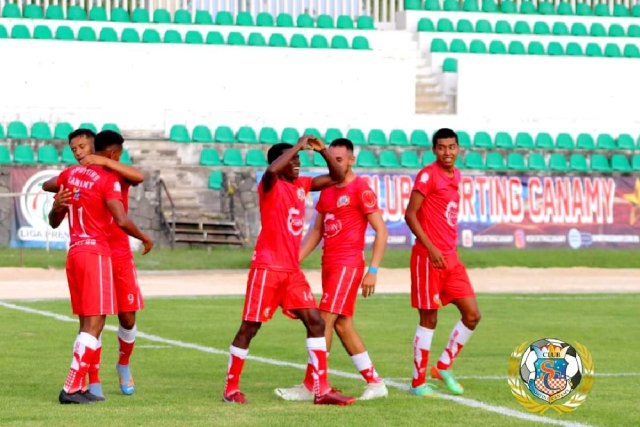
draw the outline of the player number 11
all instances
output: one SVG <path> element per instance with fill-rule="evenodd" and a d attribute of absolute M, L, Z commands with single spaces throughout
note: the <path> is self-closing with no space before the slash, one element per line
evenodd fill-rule
<path fill-rule="evenodd" d="M 83 218 L 83 207 L 77 208 L 78 222 L 81 230 L 81 234 L 78 236 L 84 238 L 88 238 L 90 237 L 86 232 L 84 225 Z M 73 231 L 74 224 L 73 213 L 73 209 L 69 209 L 69 219 L 70 227 Z"/>

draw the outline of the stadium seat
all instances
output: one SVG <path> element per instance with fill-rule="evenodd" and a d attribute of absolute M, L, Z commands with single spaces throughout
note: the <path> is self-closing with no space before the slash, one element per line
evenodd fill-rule
<path fill-rule="evenodd" d="M 237 46 L 242 46 L 246 45 L 246 42 L 245 37 L 242 33 L 234 31 L 228 34 L 227 39 L 227 43 L 228 45 Z"/>
<path fill-rule="evenodd" d="M 319 48 L 323 49 L 325 48 L 329 48 L 328 42 L 326 38 L 322 35 L 314 35 L 311 39 L 310 47 L 313 48 Z"/>
<path fill-rule="evenodd" d="M 506 54 L 507 52 L 506 48 L 503 42 L 499 40 L 492 40 L 489 46 L 489 53 L 492 54 Z"/>
<path fill-rule="evenodd" d="M 251 144 L 258 144 L 258 139 L 255 131 L 253 128 L 246 126 L 241 126 L 238 130 L 236 137 L 238 142 L 242 143 Z"/>
<path fill-rule="evenodd" d="M 297 129 L 291 127 L 287 127 L 283 129 L 280 140 L 283 142 L 288 143 L 294 145 L 297 143 L 300 137 L 300 134 Z"/>
<path fill-rule="evenodd" d="M 487 48 L 485 43 L 481 40 L 479 40 L 475 39 L 471 41 L 470 46 L 470 53 L 482 54 L 486 54 L 487 52 Z M 456 66 L 457 68 L 457 64 L 456 62 Z"/>
<path fill-rule="evenodd" d="M 327 29 L 333 29 L 334 27 L 334 23 L 333 19 L 330 15 L 324 14 L 322 14 L 318 16 L 317 21 L 317 26 L 318 28 Z"/>
<path fill-rule="evenodd" d="M 516 152 L 512 152 L 507 155 L 507 163 L 506 165 L 507 169 L 512 170 L 519 171 L 523 171 L 527 169 L 524 158 L 522 154 Z"/>
<path fill-rule="evenodd" d="M 516 135 L 515 146 L 516 148 L 525 149 L 532 149 L 534 148 L 534 144 L 532 136 L 530 134 L 521 132 Z"/>
<path fill-rule="evenodd" d="M 164 35 L 163 42 L 165 43 L 178 44 L 182 43 L 182 37 L 180 33 L 178 31 L 174 30 L 167 30 Z"/>
<path fill-rule="evenodd" d="M 276 21 L 276 25 L 279 27 L 290 28 L 294 27 L 294 23 L 293 19 L 291 15 L 287 13 L 281 13 L 277 16 Z"/>
<path fill-rule="evenodd" d="M 49 5 L 46 10 L 45 15 L 45 19 L 54 20 L 63 20 L 65 19 L 63 10 L 61 6 L 56 4 L 57 5 Z"/>
<path fill-rule="evenodd" d="M 634 24 L 633 24 L 629 26 L 627 30 L 627 37 L 640 37 L 640 25 Z"/>
<path fill-rule="evenodd" d="M 382 130 L 378 129 L 374 129 L 369 132 L 367 142 L 369 145 L 376 146 L 386 146 L 387 144 L 387 139 L 385 134 Z"/>
<path fill-rule="evenodd" d="M 632 156 L 631 163 L 631 167 L 633 171 L 640 171 L 640 154 L 636 154 Z"/>
<path fill-rule="evenodd" d="M 604 155 L 599 153 L 591 154 L 591 170 L 598 172 L 611 172 L 611 167 L 608 160 Z"/>
<path fill-rule="evenodd" d="M 361 30 L 375 30 L 375 27 L 373 18 L 369 16 L 359 16 L 357 19 L 357 28 Z"/>
<path fill-rule="evenodd" d="M 587 36 L 588 34 L 586 27 L 583 23 L 579 22 L 576 22 L 572 24 L 571 29 L 571 35 L 576 36 Z"/>
<path fill-rule="evenodd" d="M 5 134 L 3 125 L 0 122 L 0 139 L 4 139 L 6 138 L 6 134 Z"/>
<path fill-rule="evenodd" d="M 350 16 L 346 15 L 340 15 L 337 20 L 336 23 L 336 28 L 341 29 L 354 29 L 354 23 Z"/>
<path fill-rule="evenodd" d="M 210 128 L 206 126 L 202 125 L 198 125 L 193 128 L 192 133 L 192 138 L 188 140 L 201 143 L 210 143 L 215 142 L 211 132 Z M 181 142 L 189 142 L 187 141 L 178 141 Z"/>
<path fill-rule="evenodd" d="M 626 44 L 624 48 L 623 55 L 624 57 L 629 58 L 640 58 L 640 50 L 637 45 L 631 44 Z"/>
<path fill-rule="evenodd" d="M 301 135 L 308 135 L 313 136 L 320 139 L 322 138 L 322 134 L 321 133 L 317 128 L 313 128 L 309 127 L 310 128 L 306 128 L 303 130 Z M 297 139 L 296 142 L 297 144 Z"/>
<path fill-rule="evenodd" d="M 446 18 L 441 18 L 443 19 L 439 19 L 437 24 L 437 28 L 436 28 L 438 32 L 454 32 L 454 26 L 451 20 L 450 20 Z"/>
<path fill-rule="evenodd" d="M 57 123 L 55 127 L 54 132 L 53 138 L 57 140 L 67 140 L 70 133 L 71 133 L 75 130 L 74 129 L 69 123 L 65 122 L 59 122 L 61 123 Z"/>
<path fill-rule="evenodd" d="M 430 51 L 435 53 L 438 52 L 448 52 L 448 48 L 446 42 L 443 40 L 439 38 L 435 38 L 431 40 Z"/>
<path fill-rule="evenodd" d="M 313 167 L 313 163 L 310 161 L 309 154 L 306 150 L 302 150 L 299 154 L 300 165 L 302 168 L 306 168 Z"/>
<path fill-rule="evenodd" d="M 81 41 L 89 41 L 93 42 L 97 41 L 97 36 L 94 29 L 91 27 L 81 27 L 78 31 L 78 40 Z"/>
<path fill-rule="evenodd" d="M 6 165 L 11 163 L 11 158 L 9 150 L 7 146 L 1 145 L 0 146 L 0 165 Z"/>
<path fill-rule="evenodd" d="M 473 33 L 474 31 L 473 25 L 470 20 L 464 19 L 459 19 L 456 25 L 456 32 L 465 33 Z"/>
<path fill-rule="evenodd" d="M 68 26 L 67 26 L 62 25 L 57 27 L 55 35 L 55 39 L 60 40 L 70 41 L 75 40 L 75 37 L 73 29 Z"/>
<path fill-rule="evenodd" d="M 537 41 L 533 41 L 529 43 L 527 50 L 527 54 L 530 55 L 545 55 L 545 51 L 544 46 L 539 42 Z"/>
<path fill-rule="evenodd" d="M 506 149 L 510 149 L 514 147 L 513 140 L 510 134 L 509 134 L 505 132 L 499 132 L 496 134 L 495 141 L 495 147 L 497 148 Z"/>
<path fill-rule="evenodd" d="M 264 127 L 260 130 L 259 137 L 259 142 L 263 144 L 275 144 L 279 142 L 279 139 L 277 133 L 274 128 L 268 127 Z"/>
<path fill-rule="evenodd" d="M 413 151 L 403 151 L 400 156 L 400 163 L 401 167 L 409 169 L 419 169 L 421 167 L 417 152 L 412 150 Z"/>
<path fill-rule="evenodd" d="M 62 163 L 67 164 L 75 164 L 76 160 L 74 156 L 70 146 L 67 143 L 63 146 L 61 159 Z"/>
<path fill-rule="evenodd" d="M 543 21 L 537 21 L 539 22 L 535 22 L 533 29 L 533 33 L 537 35 L 549 35 L 551 34 L 551 30 L 549 27 L 548 23 Z"/>
<path fill-rule="evenodd" d="M 210 173 L 208 181 L 208 188 L 214 190 L 221 190 L 223 185 L 224 178 L 223 176 L 223 172 L 219 170 L 215 170 Z"/>
<path fill-rule="evenodd" d="M 604 27 L 601 23 L 592 23 L 590 29 L 589 33 L 591 37 L 606 37 L 607 33 Z"/>
<path fill-rule="evenodd" d="M 221 33 L 217 31 L 211 31 L 207 33 L 206 42 L 206 44 L 211 45 L 220 45 L 224 44 L 224 39 Z"/>
<path fill-rule="evenodd" d="M 493 31 L 491 23 L 487 20 L 483 19 L 481 19 L 476 22 L 475 28 L 475 32 L 478 33 L 492 33 Z"/>
<path fill-rule="evenodd" d="M 565 22 L 555 22 L 553 25 L 552 30 L 552 34 L 554 35 L 561 36 L 565 36 L 569 35 L 569 30 Z"/>
<path fill-rule="evenodd" d="M 454 12 L 460 11 L 460 3 L 456 0 L 444 0 L 443 10 L 445 11 Z"/>
<path fill-rule="evenodd" d="M 389 137 L 389 142 L 388 140 L 389 145 L 396 146 L 408 146 L 409 142 L 406 134 L 403 130 L 397 129 L 395 129 L 390 132 Z"/>
<path fill-rule="evenodd" d="M 258 167 L 264 167 L 268 166 L 267 160 L 262 150 L 258 149 L 251 149 L 247 151 L 246 158 L 246 162 L 247 166 Z"/>
<path fill-rule="evenodd" d="M 492 0 L 483 0 L 482 3 L 482 9 L 481 7 L 482 12 L 491 13 L 498 13 L 499 11 L 497 4 Z"/>
<path fill-rule="evenodd" d="M 336 128 L 328 128 L 325 134 L 325 138 L 324 138 L 327 143 L 330 143 L 337 139 L 342 138 L 343 138 L 343 134 L 341 130 Z"/>
<path fill-rule="evenodd" d="M 598 44 L 594 43 L 589 43 L 587 44 L 586 53 L 585 51 L 586 56 L 595 57 L 601 57 L 603 54 L 601 47 Z M 615 52 L 610 52 L 610 54 L 615 54 Z M 618 48 L 618 54 L 620 53 Z M 614 46 L 617 48 L 617 45 Z"/>
<path fill-rule="evenodd" d="M 418 27 L 417 28 L 418 32 L 431 32 L 435 31 L 435 27 L 432 20 L 428 18 L 421 18 L 418 23 Z"/>
<path fill-rule="evenodd" d="M 633 139 L 630 135 L 626 134 L 622 134 L 618 136 L 616 143 L 618 149 L 623 150 L 633 150 L 636 148 Z"/>
<path fill-rule="evenodd" d="M 140 36 L 136 30 L 132 28 L 126 28 L 122 31 L 121 36 L 121 42 L 135 43 L 139 43 L 140 41 Z"/>
<path fill-rule="evenodd" d="M 496 22 L 495 28 L 495 32 L 498 34 L 509 34 L 513 33 L 511 24 L 507 21 L 503 20 L 500 20 Z"/>
<path fill-rule="evenodd" d="M 313 166 L 316 167 L 326 167 L 327 165 L 326 161 L 319 152 L 314 152 L 313 155 Z"/>
<path fill-rule="evenodd" d="M 401 166 L 395 151 L 391 150 L 382 150 L 379 155 L 379 163 L 381 167 L 386 168 L 400 168 Z"/>
<path fill-rule="evenodd" d="M 24 25 L 18 24 L 20 25 L 14 25 L 11 30 L 11 38 L 14 39 L 27 39 L 31 38 L 31 35 L 29 29 Z"/>
<path fill-rule="evenodd" d="M 359 146 L 366 145 L 366 142 L 364 134 L 360 129 L 350 129 L 347 131 L 346 138 L 349 139 L 354 145 Z"/>
<path fill-rule="evenodd" d="M 466 12 L 479 12 L 480 8 L 477 0 L 464 0 L 462 10 Z"/>
<path fill-rule="evenodd" d="M 531 34 L 531 29 L 527 21 L 517 21 L 514 26 L 514 33 L 516 34 L 520 34 L 524 35 Z"/>
<path fill-rule="evenodd" d="M 613 58 L 617 58 L 622 57 L 622 51 L 621 53 L 620 48 L 617 44 L 609 43 L 605 46 L 604 56 L 606 57 Z"/>
<path fill-rule="evenodd" d="M 226 11 L 220 11 L 216 13 L 215 24 L 218 25 L 230 26 L 234 24 L 234 20 L 233 17 L 230 12 Z"/>
<path fill-rule="evenodd" d="M 473 142 L 473 146 L 477 148 L 482 148 L 489 149 L 494 147 L 494 145 L 490 135 L 487 132 L 481 131 L 475 134 Z"/>
<path fill-rule="evenodd" d="M 97 133 L 97 127 L 92 123 L 86 122 L 84 122 L 80 124 L 78 128 L 81 129 L 86 129 L 90 130 L 95 133 Z"/>
<path fill-rule="evenodd" d="M 227 148 L 224 152 L 222 161 L 224 165 L 229 166 L 245 166 L 245 163 L 242 157 L 240 150 L 233 148 Z"/>
<path fill-rule="evenodd" d="M 455 39 L 451 41 L 450 48 L 450 52 L 455 53 L 466 53 L 468 52 L 467 47 L 464 41 L 460 39 Z"/>
<path fill-rule="evenodd" d="M 410 139 L 410 143 L 412 146 L 425 147 L 431 147 L 431 142 L 426 132 L 422 130 L 414 130 L 411 134 Z"/>
<path fill-rule="evenodd" d="M 173 125 L 170 130 L 169 140 L 176 142 L 191 142 L 191 137 L 190 139 L 189 133 L 185 125 Z"/>
<path fill-rule="evenodd" d="M 73 5 L 68 7 L 67 14 L 67 19 L 73 21 L 83 21 L 87 19 L 86 12 L 84 8 L 80 6 L 76 5 Z"/>
<path fill-rule="evenodd" d="M 25 124 L 19 121 L 14 121 L 9 123 L 7 130 L 7 137 L 10 139 L 29 139 L 29 134 L 27 128 Z"/>
<path fill-rule="evenodd" d="M 422 156 L 421 163 L 423 167 L 428 165 L 436 161 L 436 157 L 433 151 L 429 150 L 424 152 L 423 152 Z"/>
<path fill-rule="evenodd" d="M 119 133 L 121 133 L 121 131 L 118 125 L 114 123 L 106 123 L 102 125 L 101 131 L 109 130 L 112 131 Z"/>
<path fill-rule="evenodd" d="M 370 48 L 369 42 L 368 39 L 362 36 L 357 36 L 353 38 L 352 44 L 352 48 L 358 50 L 369 50 Z"/>
<path fill-rule="evenodd" d="M 117 42 L 118 40 L 118 35 L 114 28 L 107 27 L 103 27 L 100 32 L 99 39 L 99 41 L 104 42 Z"/>
<path fill-rule="evenodd" d="M 107 13 L 105 8 L 100 6 L 93 6 L 90 10 L 89 16 L 89 20 L 91 21 L 106 22 L 107 20 Z"/>
<path fill-rule="evenodd" d="M 142 8 L 135 8 L 132 14 L 132 22 L 137 23 L 148 23 L 150 22 L 150 18 L 149 14 L 147 10 Z"/>
<path fill-rule="evenodd" d="M 30 145 L 17 145 L 14 149 L 13 156 L 14 154 L 14 163 L 28 165 L 32 165 L 36 163 L 34 153 Z"/>
<path fill-rule="evenodd" d="M 39 25 L 34 28 L 33 37 L 34 39 L 45 40 L 49 40 L 53 39 L 53 35 L 51 29 L 47 26 L 41 25 Z"/>
<path fill-rule="evenodd" d="M 549 169 L 552 171 L 567 172 L 567 166 L 566 159 L 564 155 L 559 153 L 554 153 L 550 155 L 549 164 Z"/>
<path fill-rule="evenodd" d="M 278 33 L 274 33 L 270 35 L 269 40 L 269 46 L 274 47 L 287 47 L 287 41 L 283 34 Z"/>
<path fill-rule="evenodd" d="M 560 133 L 556 139 L 555 147 L 558 149 L 567 150 L 572 150 L 576 147 L 575 146 L 574 140 L 572 136 L 566 133 Z"/>
<path fill-rule="evenodd" d="M 215 142 L 224 143 L 232 143 L 236 142 L 236 139 L 234 133 L 230 127 L 222 125 L 224 126 L 218 126 L 215 131 L 214 138 Z"/>
<path fill-rule="evenodd" d="M 153 22 L 159 24 L 170 24 L 171 22 L 171 17 L 169 11 L 165 9 L 156 9 L 153 14 Z"/>
<path fill-rule="evenodd" d="M 457 134 L 458 138 L 459 146 L 463 148 L 471 148 L 472 146 L 471 140 L 470 137 L 467 132 L 463 131 L 458 131 Z"/>
<path fill-rule="evenodd" d="M 580 172 L 587 172 L 588 168 L 587 163 L 585 156 L 579 153 L 574 153 L 570 155 L 569 167 L 571 171 Z"/>
<path fill-rule="evenodd" d="M 614 5 L 613 14 L 616 17 L 626 17 L 630 16 L 630 12 L 627 6 L 619 3 Z"/>
<path fill-rule="evenodd" d="M 31 127 L 31 138 L 39 140 L 49 140 L 53 139 L 53 134 L 52 136 L 51 130 L 49 126 L 46 122 L 34 122 Z"/>
<path fill-rule="evenodd" d="M 438 0 L 425 0 L 424 3 L 424 10 L 440 11 L 441 10 L 440 1 Z"/>
<path fill-rule="evenodd" d="M 256 22 L 257 26 L 262 27 L 275 27 L 273 17 L 270 13 L 266 12 L 262 12 L 258 14 L 256 18 Z"/>
<path fill-rule="evenodd" d="M 555 13 L 555 6 L 553 2 L 547 1 L 543 1 L 538 3 L 538 13 L 542 15 L 554 15 Z"/>
<path fill-rule="evenodd" d="M 473 151 L 467 153 L 465 160 L 465 166 L 469 169 L 484 170 L 485 168 L 484 162 L 480 153 Z"/>
<path fill-rule="evenodd" d="M 175 11 L 174 16 L 174 23 L 179 24 L 192 24 L 192 18 L 191 13 L 187 10 L 183 9 L 179 9 Z"/>
<path fill-rule="evenodd" d="M 626 173 L 631 172 L 631 166 L 626 156 L 621 154 L 613 154 L 611 161 L 612 170 L 616 172 L 621 172 Z"/>
<path fill-rule="evenodd" d="M 457 72 L 458 68 L 457 67 L 458 63 L 456 59 L 454 58 L 446 58 L 444 59 L 442 69 L 443 67 L 443 72 L 447 73 L 448 72 L 453 73 Z"/>
<path fill-rule="evenodd" d="M 524 55 L 526 52 L 524 45 L 521 41 L 517 40 L 509 42 L 509 46 L 508 49 L 508 53 L 514 55 Z"/>
<path fill-rule="evenodd" d="M 250 33 L 248 39 L 248 45 L 251 46 L 256 46 L 263 47 L 267 45 L 266 39 L 264 37 L 261 33 Z"/>
<path fill-rule="evenodd" d="M 536 137 L 535 143 L 535 147 L 538 149 L 547 150 L 555 148 L 555 144 L 553 138 L 547 133 L 539 133 Z"/>
<path fill-rule="evenodd" d="M 559 15 L 564 15 L 566 16 L 575 14 L 571 3 L 566 1 L 563 1 L 558 4 L 556 12 Z"/>
<path fill-rule="evenodd" d="M 588 150 L 592 150 L 596 148 L 596 146 L 592 136 L 589 134 L 585 134 L 583 133 L 578 135 L 576 143 L 576 147 L 577 149 Z"/>
<path fill-rule="evenodd" d="M 195 13 L 194 19 L 194 23 L 200 25 L 210 25 L 214 24 L 212 16 L 207 10 L 197 10 Z"/>
<path fill-rule="evenodd" d="M 253 17 L 250 12 L 242 11 L 237 13 L 236 20 L 236 25 L 241 26 L 254 26 L 254 22 Z"/>
<path fill-rule="evenodd" d="M 521 0 L 519 13 L 524 14 L 535 14 L 538 12 L 535 5 L 530 1 L 526 0 L 523 1 L 522 2 Z"/>
<path fill-rule="evenodd" d="M 349 49 L 349 44 L 345 36 L 339 35 L 335 35 L 331 40 L 331 48 L 336 49 Z"/>
<path fill-rule="evenodd" d="M 130 22 L 130 17 L 128 12 L 124 9 L 120 7 L 117 7 L 112 9 L 111 14 L 111 19 L 109 19 L 113 22 Z"/>
<path fill-rule="evenodd" d="M 546 163 L 543 154 L 533 152 L 528 155 L 528 169 L 532 171 L 546 171 L 547 169 Z"/>
<path fill-rule="evenodd" d="M 202 34 L 198 31 L 188 31 L 185 36 L 185 43 L 188 44 L 203 44 L 204 40 Z"/>
<path fill-rule="evenodd" d="M 59 164 L 59 157 L 57 149 L 52 145 L 43 145 L 39 148 L 37 158 L 38 156 L 38 163 L 43 164 Z"/>
<path fill-rule="evenodd" d="M 309 44 L 307 40 L 303 35 L 299 34 L 293 34 L 291 38 L 290 46 L 293 48 L 308 48 Z"/>
<path fill-rule="evenodd" d="M 127 149 L 123 149 L 123 151 L 119 161 L 123 164 L 128 165 L 132 165 L 133 163 L 131 158 Z"/>
<path fill-rule="evenodd" d="M 379 166 L 379 165 L 375 156 L 374 153 L 368 150 L 361 150 L 357 155 L 357 166 L 365 168 L 374 168 Z"/>
<path fill-rule="evenodd" d="M 609 7 L 607 4 L 599 3 L 601 4 L 596 4 L 594 12 L 596 16 L 609 16 Z"/>
<path fill-rule="evenodd" d="M 44 19 L 44 15 L 43 10 L 40 5 L 34 4 L 27 4 L 24 8 L 23 14 L 24 18 L 31 19 Z"/>
<path fill-rule="evenodd" d="M 562 56 L 565 54 L 564 47 L 558 42 L 550 42 L 547 47 L 547 54 L 551 56 Z"/>
<path fill-rule="evenodd" d="M 584 53 L 582 48 L 581 45 L 575 42 L 571 42 L 567 44 L 566 50 L 566 54 L 569 56 L 582 56 Z"/>
<path fill-rule="evenodd" d="M 580 3 L 580 2 L 576 4 L 576 15 L 581 16 L 589 16 L 593 15 L 593 11 L 590 5 L 585 3 Z"/>
<path fill-rule="evenodd" d="M 504 158 L 500 153 L 491 151 L 487 154 L 486 163 L 486 168 L 492 170 L 505 170 Z"/>
<path fill-rule="evenodd" d="M 296 20 L 296 26 L 299 28 L 314 28 L 315 26 L 315 22 L 313 18 L 308 14 L 304 13 L 299 15 Z"/>
<path fill-rule="evenodd" d="M 624 37 L 626 36 L 624 28 L 621 25 L 617 24 L 611 24 L 608 30 L 608 36 L 611 37 Z"/>

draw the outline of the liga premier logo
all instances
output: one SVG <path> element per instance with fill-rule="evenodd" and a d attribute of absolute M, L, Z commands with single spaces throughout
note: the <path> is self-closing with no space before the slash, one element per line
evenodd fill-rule
<path fill-rule="evenodd" d="M 586 347 L 578 343 L 574 346 L 561 340 L 546 338 L 534 342 L 530 344 L 523 343 L 512 352 L 509 362 L 508 381 L 512 393 L 518 402 L 530 411 L 544 415 L 551 408 L 560 414 L 574 411 L 585 401 L 593 386 L 594 378 L 593 359 Z M 563 398 L 564 402 L 560 403 Z"/>
<path fill-rule="evenodd" d="M 22 226 L 18 229 L 18 236 L 20 240 L 46 240 L 46 233 L 49 233 L 49 240 L 54 241 L 64 241 L 68 240 L 68 224 L 65 220 L 57 230 L 51 230 L 48 224 L 48 214 L 54 202 L 54 194 L 46 192 L 42 189 L 42 184 L 51 178 L 59 175 L 60 170 L 46 170 L 37 172 L 28 179 L 22 188 L 19 203 L 20 213 L 28 225 Z"/>

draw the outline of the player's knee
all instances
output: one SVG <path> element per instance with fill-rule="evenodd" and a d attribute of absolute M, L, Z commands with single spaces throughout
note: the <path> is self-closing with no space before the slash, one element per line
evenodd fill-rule
<path fill-rule="evenodd" d="M 132 330 L 135 325 L 135 313 L 119 313 L 118 315 L 119 319 L 119 323 L 122 328 L 128 330 Z"/>
<path fill-rule="evenodd" d="M 250 340 L 255 337 L 261 326 L 261 323 L 255 322 L 242 322 L 238 335 L 246 339 Z"/>
<path fill-rule="evenodd" d="M 473 311 L 466 313 L 464 313 L 462 320 L 463 324 L 468 328 L 473 330 L 479 323 L 481 319 L 481 315 L 479 311 L 480 310 L 473 310 Z"/>
<path fill-rule="evenodd" d="M 353 328 L 353 324 L 351 318 L 340 316 L 335 320 L 334 326 L 336 333 L 340 336 L 344 336 L 350 332 Z"/>

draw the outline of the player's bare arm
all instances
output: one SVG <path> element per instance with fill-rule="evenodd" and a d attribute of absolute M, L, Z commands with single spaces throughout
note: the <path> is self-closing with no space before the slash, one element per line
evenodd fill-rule
<path fill-rule="evenodd" d="M 405 220 L 409 228 L 419 241 L 427 248 L 431 262 L 435 268 L 446 268 L 446 261 L 439 249 L 434 246 L 422 228 L 417 217 L 417 213 L 425 200 L 425 196 L 421 193 L 417 191 L 412 191 L 405 215 Z"/>
<path fill-rule="evenodd" d="M 323 228 L 324 224 L 324 215 L 318 213 L 313 227 L 309 230 L 307 234 L 303 245 L 300 251 L 299 260 L 302 261 L 315 249 L 322 239 Z"/>
<path fill-rule="evenodd" d="M 311 186 L 311 191 L 320 191 L 344 180 L 346 172 L 340 165 L 336 159 L 329 153 L 323 141 L 317 138 L 313 138 L 309 140 L 309 146 L 315 151 L 320 153 L 327 163 L 329 171 L 329 174 L 321 175 L 313 178 Z"/>
<path fill-rule="evenodd" d="M 122 175 L 127 182 L 133 186 L 136 186 L 144 181 L 144 175 L 141 171 L 134 167 L 129 165 L 126 165 L 109 158 L 93 154 L 84 157 L 79 163 L 85 166 L 92 165 L 103 166 Z"/>
<path fill-rule="evenodd" d="M 373 244 L 372 256 L 369 265 L 371 269 L 372 266 L 375 270 L 369 270 L 363 279 L 362 286 L 362 295 L 366 298 L 374 294 L 377 280 L 377 269 L 380 265 L 382 259 L 386 248 L 388 236 L 388 232 L 381 213 L 379 212 L 374 212 L 367 215 L 368 222 L 374 230 L 376 234 Z"/>
<path fill-rule="evenodd" d="M 44 191 L 48 192 L 57 193 L 60 189 L 60 187 L 57 181 L 59 176 L 55 176 L 44 182 L 42 187 Z"/>
<path fill-rule="evenodd" d="M 58 228 L 64 219 L 68 211 L 69 201 L 72 197 L 72 192 L 69 190 L 64 188 L 64 186 L 60 186 L 60 188 L 55 199 L 51 210 L 49 213 L 48 218 L 50 226 L 54 229 Z"/>
<path fill-rule="evenodd" d="M 278 177 L 287 168 L 294 158 L 298 156 L 299 151 L 305 149 L 308 144 L 308 140 L 313 137 L 306 135 L 299 138 L 298 143 L 291 148 L 286 150 L 266 169 L 261 181 L 262 183 L 262 188 L 265 193 L 271 190 L 277 181 Z"/>
<path fill-rule="evenodd" d="M 154 242 L 147 235 L 140 231 L 136 225 L 130 220 L 125 211 L 122 201 L 117 199 L 111 199 L 106 202 L 108 208 L 114 220 L 119 227 L 129 235 L 137 239 L 142 241 L 144 249 L 142 253 L 144 255 L 148 253 L 152 249 Z"/>

